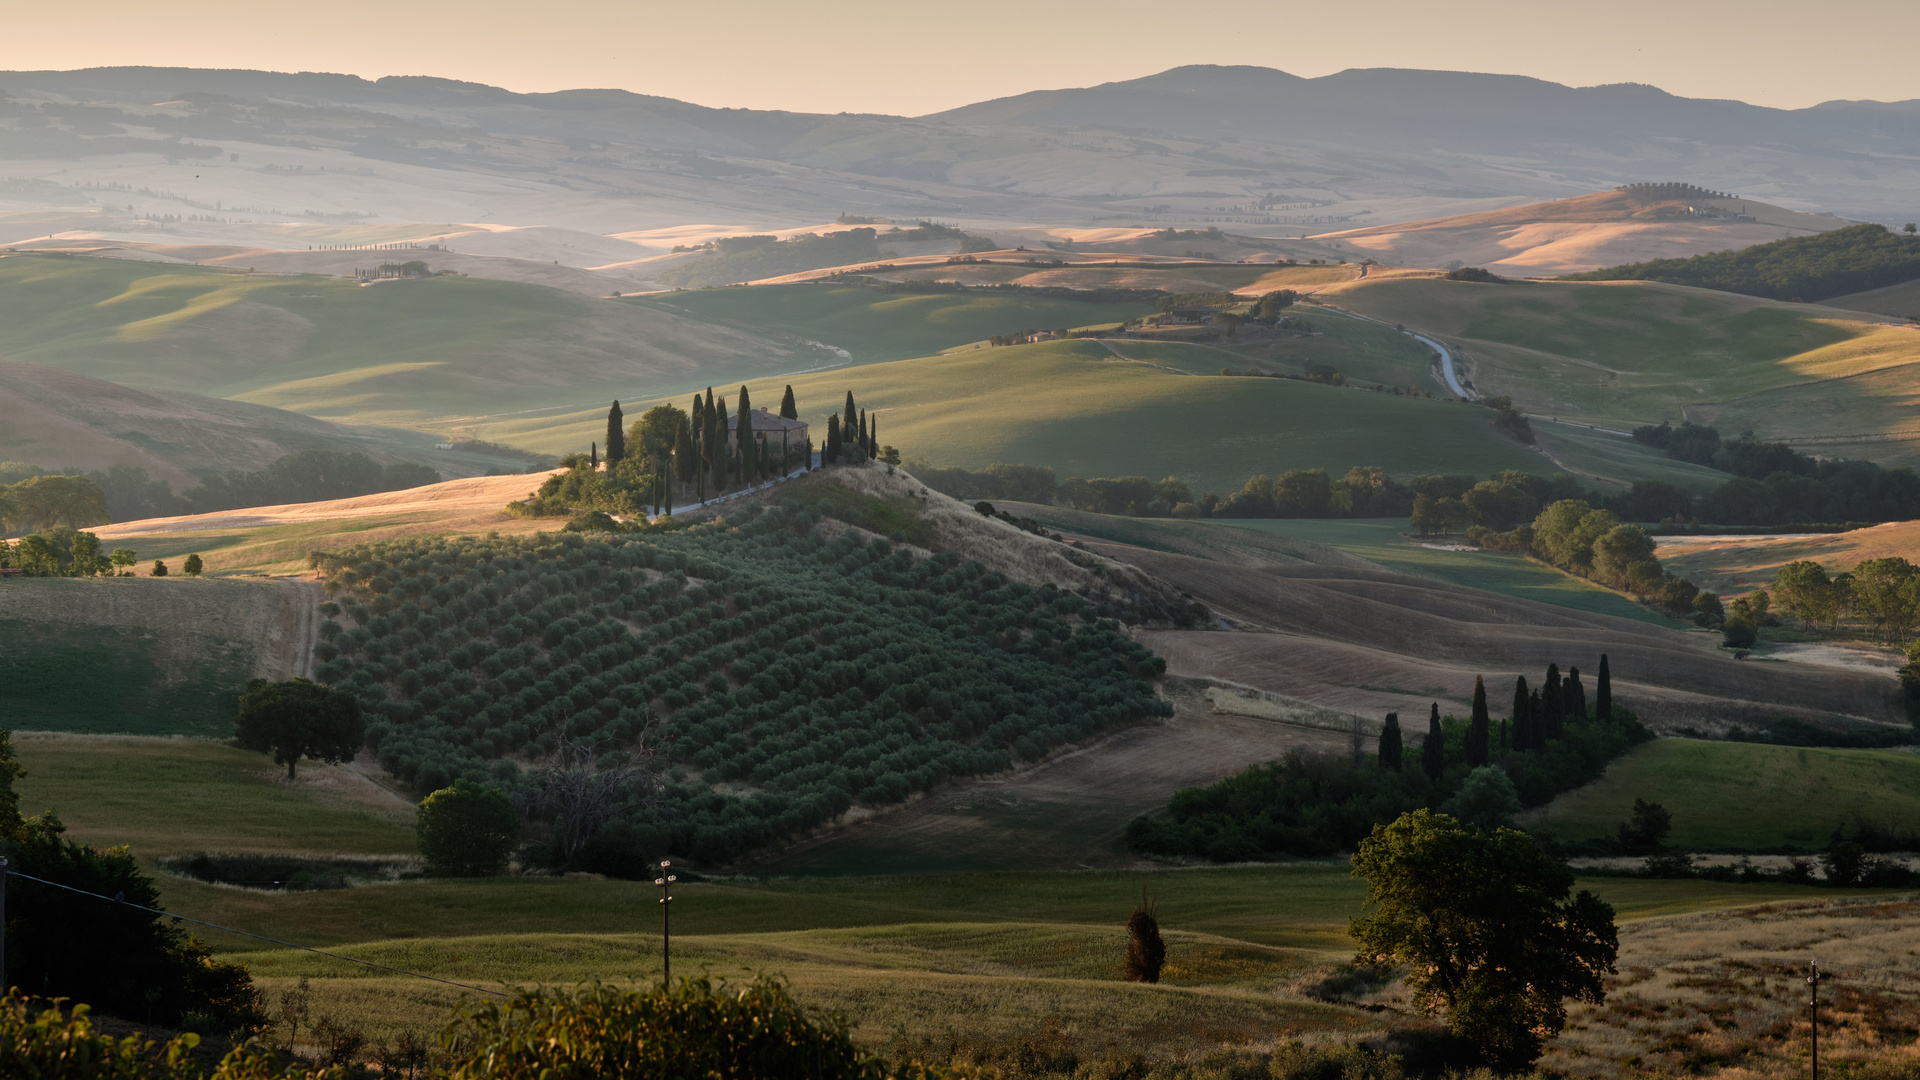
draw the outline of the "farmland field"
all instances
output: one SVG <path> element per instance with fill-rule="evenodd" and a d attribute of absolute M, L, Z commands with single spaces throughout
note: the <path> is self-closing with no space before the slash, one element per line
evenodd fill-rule
<path fill-rule="evenodd" d="M 1904 833 L 1913 831 L 1920 818 L 1920 757 L 1902 751 L 1808 748 L 1684 739 L 1661 739 L 1630 752 L 1595 783 L 1567 794 L 1529 817 L 1529 823 L 1569 840 L 1609 836 L 1628 815 L 1635 797 L 1664 804 L 1673 814 L 1672 844 L 1694 851 L 1732 851 L 1795 848 L 1812 851 L 1824 848 L 1833 830 L 1860 818 Z"/>
<path fill-rule="evenodd" d="M 581 405 L 633 394 L 640 384 L 688 387 L 805 367 L 794 350 L 752 335 L 656 311 L 599 301 L 543 286 L 447 276 L 360 288 L 354 281 L 316 275 L 276 276 L 108 259 L 0 255 L 0 353 L 22 360 L 135 386 L 238 399 L 338 421 L 429 428 L 489 413 Z"/>
<path fill-rule="evenodd" d="M 1396 475 L 1422 474 L 1443 460 L 1452 471 L 1486 474 L 1508 468 L 1539 472 L 1554 471 L 1545 458 L 1497 434 L 1487 410 L 1440 400 L 1421 400 L 1289 380 L 1202 378 L 1172 374 L 1122 360 L 1095 341 L 1061 341 L 862 366 L 749 385 L 754 402 L 778 401 L 783 382 L 793 385 L 802 418 L 821 423 L 849 391 L 878 418 L 880 443 L 897 446 L 905 456 L 945 466 L 979 467 L 999 460 L 1051 466 L 1066 476 L 1180 475 L 1202 490 L 1233 491 L 1254 473 L 1318 467 L 1343 473 L 1354 464 L 1380 465 Z M 535 437 L 584 444 L 603 422 L 598 412 L 582 412 L 568 419 L 491 425 L 489 438 L 517 442 Z M 627 403 L 635 413 L 653 402 Z"/>
<path fill-rule="evenodd" d="M 1153 311 L 1152 302 L 1098 303 L 1007 294 L 891 294 L 871 288 L 825 284 L 760 286 L 686 291 L 633 297 L 622 302 L 746 330 L 762 336 L 797 337 L 848 351 L 853 364 L 924 357 L 954 347 L 1028 329 L 1076 328 L 1111 324 Z M 815 362 L 829 367 L 843 362 L 828 354 L 815 353 Z"/>
<path fill-rule="evenodd" d="M 1497 285 L 1405 278 L 1358 282 L 1328 290 L 1328 298 L 1363 314 L 1428 330 L 1457 342 L 1480 392 L 1509 395 L 1526 411 L 1624 429 L 1639 424 L 1689 420 L 1717 425 L 1727 435 L 1749 428 L 1766 439 L 1867 435 L 1906 430 L 1920 354 L 1920 332 L 1869 316 L 1821 306 L 1786 304 L 1706 290 L 1650 283 L 1536 283 Z M 1911 460 L 1917 446 L 1910 441 L 1863 439 L 1855 444 L 1821 442 L 1820 453 L 1862 456 L 1888 464 Z"/>
<path fill-rule="evenodd" d="M 1215 519 L 1204 521 L 1130 518 L 1090 514 L 1058 507 L 1008 503 L 1009 510 L 1036 518 L 1050 527 L 1131 544 L 1234 561 L 1257 560 L 1281 565 L 1304 561 L 1339 565 L 1326 554 L 1339 551 L 1391 570 L 1589 612 L 1631 618 L 1664 626 L 1675 624 L 1624 597 L 1522 556 L 1495 552 L 1438 550 L 1406 536 L 1412 530 L 1406 519 Z M 1241 530 L 1273 541 L 1265 545 L 1230 539 L 1220 530 Z"/>

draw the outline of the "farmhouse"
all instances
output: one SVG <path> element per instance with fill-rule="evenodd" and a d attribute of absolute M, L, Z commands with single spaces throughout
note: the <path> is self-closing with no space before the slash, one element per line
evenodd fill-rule
<path fill-rule="evenodd" d="M 765 407 L 749 411 L 751 436 L 764 436 L 769 448 L 783 446 L 794 452 L 806 448 L 808 437 L 808 425 L 803 421 L 787 418 L 770 413 Z M 729 439 L 738 445 L 738 432 L 740 416 L 728 416 Z"/>

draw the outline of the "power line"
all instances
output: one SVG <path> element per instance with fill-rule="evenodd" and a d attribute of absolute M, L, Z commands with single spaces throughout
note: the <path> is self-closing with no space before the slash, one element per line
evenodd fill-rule
<path fill-rule="evenodd" d="M 423 974 L 355 958 L 269 937 L 128 902 L 121 896 L 112 897 L 39 878 L 13 870 L 4 870 L 4 877 L 16 877 L 163 916 L 179 921 L 184 921 L 364 966 L 467 989 L 504 998 L 509 996 L 503 992 Z"/>

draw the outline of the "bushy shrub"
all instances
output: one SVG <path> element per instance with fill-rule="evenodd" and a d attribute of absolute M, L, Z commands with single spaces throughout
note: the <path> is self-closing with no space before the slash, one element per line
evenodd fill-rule
<path fill-rule="evenodd" d="M 416 826 L 420 851 L 432 871 L 445 875 L 474 877 L 498 874 L 505 866 L 519 837 L 519 821 L 511 801 L 503 792 L 463 779 L 428 796 L 418 807 Z"/>

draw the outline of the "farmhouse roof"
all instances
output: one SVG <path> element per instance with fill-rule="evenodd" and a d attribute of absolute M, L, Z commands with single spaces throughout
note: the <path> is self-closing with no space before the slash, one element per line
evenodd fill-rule
<path fill-rule="evenodd" d="M 750 430 L 761 431 L 801 430 L 808 426 L 804 421 L 790 419 L 774 414 L 764 408 L 756 408 L 751 411 L 752 421 Z M 728 417 L 728 427 L 730 431 L 737 430 L 739 417 L 735 415 Z"/>

